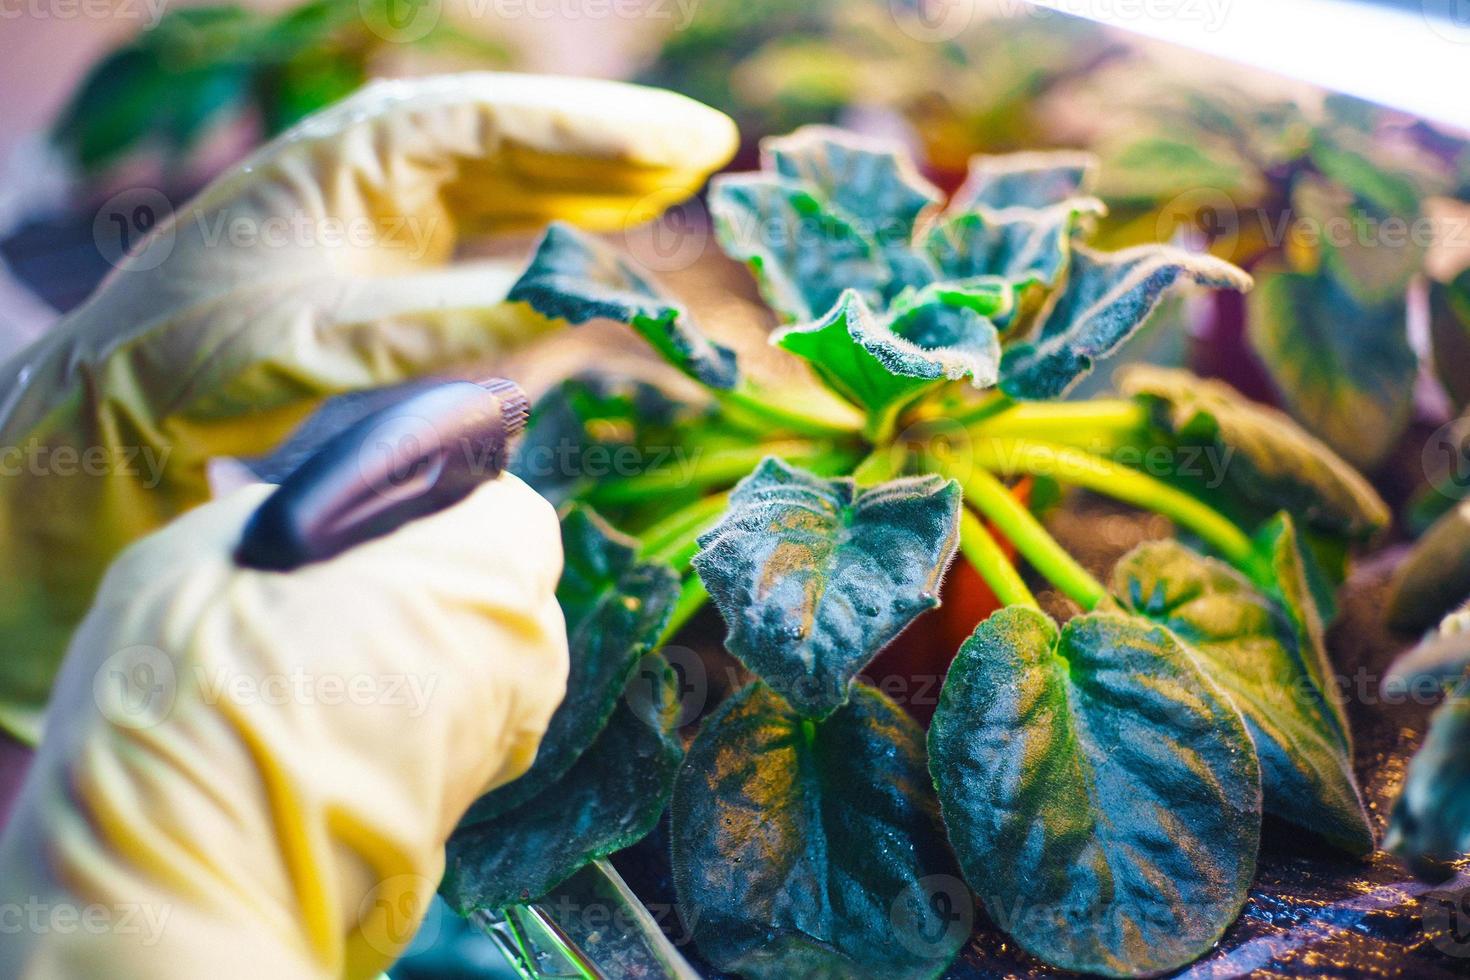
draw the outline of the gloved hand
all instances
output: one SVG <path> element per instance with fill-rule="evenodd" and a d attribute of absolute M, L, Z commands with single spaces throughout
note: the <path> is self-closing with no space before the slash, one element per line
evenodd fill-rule
<path fill-rule="evenodd" d="M 196 509 L 127 549 L 112 566 L 71 645 L 56 687 L 54 717 L 0 844 L 0 977 L 17 980 L 107 977 L 112 980 L 370 978 L 389 966 L 413 935 L 444 870 L 444 841 L 474 798 L 526 771 L 565 687 L 568 665 L 566 627 L 554 593 L 561 567 L 559 528 L 552 507 L 513 476 L 502 475 L 458 504 L 324 561 L 282 574 L 239 568 L 231 558 L 247 519 L 270 489 L 258 484 Z"/>
<path fill-rule="evenodd" d="M 736 149 L 736 131 L 727 116 L 673 93 L 610 82 L 488 73 L 377 83 L 287 132 L 158 226 L 139 252 L 126 259 L 88 302 L 0 371 L 0 635 L 0 727 L 33 744 L 60 656 L 110 560 L 124 545 L 209 497 L 204 468 L 210 456 L 252 456 L 270 450 L 328 394 L 390 383 L 520 346 L 551 327 L 524 305 L 503 302 L 520 262 L 449 263 L 466 236 L 537 227 L 554 217 L 609 231 L 646 218 L 693 191 Z"/>

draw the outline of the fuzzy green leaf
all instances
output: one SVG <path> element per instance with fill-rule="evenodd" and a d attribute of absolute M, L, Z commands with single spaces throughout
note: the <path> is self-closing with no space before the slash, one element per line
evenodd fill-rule
<path fill-rule="evenodd" d="M 1236 267 L 1211 256 L 1194 254 L 1163 246 L 1142 246 L 1113 253 L 1099 253 L 1077 245 L 1073 250 L 1068 280 L 1034 340 L 1017 343 L 1006 351 L 1002 364 L 1001 388 L 1012 397 L 1035 399 L 1059 397 L 1092 368 L 1095 361 L 1110 354 L 1142 324 L 1167 291 L 1183 280 L 1214 288 L 1249 289 L 1251 278 Z"/>
<path fill-rule="evenodd" d="M 1140 544 L 1114 567 L 1112 588 L 1120 608 L 1169 628 L 1187 646 L 1204 672 L 1224 690 L 1245 719 L 1260 758 L 1266 810 L 1322 836 L 1351 853 L 1362 856 L 1374 850 L 1374 838 L 1354 776 L 1351 759 L 1341 739 L 1326 693 L 1317 687 L 1298 648 L 1298 635 L 1289 618 L 1237 571 L 1171 540 Z"/>
<path fill-rule="evenodd" d="M 1376 307 L 1364 306 L 1331 276 L 1276 271 L 1261 273 L 1260 286 L 1249 299 L 1248 337 L 1291 413 L 1331 447 L 1360 468 L 1373 465 L 1393 446 L 1410 419 L 1414 378 L 1419 364 L 1407 337 L 1405 302 L 1402 296 Z"/>
<path fill-rule="evenodd" d="M 800 181 L 810 186 L 839 213 L 851 220 L 869 221 L 868 236 L 882 246 L 909 246 L 921 215 L 939 205 L 943 194 L 919 174 L 908 155 L 898 146 L 827 126 L 806 126 L 784 137 L 764 140 L 761 145 L 771 171 L 784 178 Z"/>
<path fill-rule="evenodd" d="M 603 242 L 562 222 L 549 224 L 525 272 L 506 295 L 509 300 L 527 302 L 538 314 L 577 325 L 601 317 L 629 325 L 669 362 L 702 383 L 717 389 L 732 389 L 739 378 L 734 351 L 712 341 L 694 326 L 683 307 L 667 296 L 628 259 Z"/>
<path fill-rule="evenodd" d="M 478 799 L 461 823 L 462 828 L 497 817 L 533 798 L 564 777 L 607 723 L 640 659 L 652 648 L 667 621 L 679 592 L 679 578 L 665 566 L 637 561 L 638 542 L 615 531 L 588 508 L 578 506 L 569 511 L 561 523 L 565 565 L 556 593 L 567 622 L 571 666 L 565 696 L 550 722 L 532 768 L 520 778 Z"/>
<path fill-rule="evenodd" d="M 852 680 L 874 655 L 920 613 L 938 604 L 937 591 L 945 569 L 958 544 L 959 486 L 934 476 L 895 480 L 860 492 L 851 479 L 826 480 L 791 467 L 777 459 L 766 459 L 732 494 L 729 510 L 719 525 L 700 537 L 694 566 L 728 625 L 727 648 L 804 715 L 822 718 L 847 701 Z"/>
<path fill-rule="evenodd" d="M 1330 449 L 1281 412 L 1248 400 L 1224 382 L 1202 379 L 1186 371 L 1142 365 L 1127 368 L 1119 377 L 1119 390 L 1151 406 L 1153 423 L 1169 438 L 1183 445 L 1201 446 L 1219 454 L 1225 479 L 1245 500 L 1269 510 L 1284 509 L 1307 525 L 1331 533 L 1362 538 L 1389 525 L 1389 509 L 1369 483 Z"/>
<path fill-rule="evenodd" d="M 462 916 L 478 909 L 496 909 L 539 899 L 588 864 L 637 843 L 652 830 L 669 801 L 683 752 L 676 728 L 679 706 L 675 674 L 665 666 L 654 683 L 652 700 L 641 691 L 625 695 L 593 743 L 558 781 L 520 806 L 491 819 L 458 828 L 446 845 L 446 869 L 440 892 Z"/>
<path fill-rule="evenodd" d="M 1089 193 L 1095 180 L 1097 161 L 1093 154 L 1071 151 L 1049 151 L 990 156 L 980 155 L 971 158 L 966 180 L 953 196 L 951 211 L 964 211 L 980 208 L 1045 208 Z"/>
<path fill-rule="evenodd" d="M 1395 571 L 1388 598 L 1387 619 L 1391 625 L 1404 630 L 1425 629 L 1470 595 L 1470 501 L 1462 501 L 1434 522 Z"/>
<path fill-rule="evenodd" d="M 958 870 L 946 845 L 924 762 L 922 732 L 897 706 L 870 687 L 856 686 L 851 702 L 821 723 L 804 719 L 770 689 L 756 682 L 732 697 L 708 720 L 693 744 L 676 783 L 671 812 L 673 874 L 681 913 L 702 953 L 719 968 L 756 980 L 809 977 L 898 980 L 938 977 L 968 936 L 968 908 L 945 908 L 939 900 L 956 898 L 954 887 L 935 887 L 936 881 L 958 883 Z"/>
<path fill-rule="evenodd" d="M 830 210 L 822 199 L 801 182 L 757 173 L 720 176 L 712 180 L 709 205 L 718 241 L 727 255 L 750 266 L 767 304 L 786 322 L 804 322 L 816 319 L 832 307 L 845 289 L 857 289 L 871 305 L 878 305 L 893 275 L 874 241 L 852 223 Z"/>
<path fill-rule="evenodd" d="M 1018 289 L 1031 285 L 1049 289 L 1056 285 L 1067 269 L 1071 253 L 1072 238 L 1084 216 L 1102 214 L 1105 209 L 1098 200 L 1087 197 L 1040 209 L 1014 209 L 999 211 L 980 208 L 948 217 L 926 232 L 924 247 L 937 266 L 941 279 L 963 279 L 980 276 L 997 276 L 1009 282 Z"/>
<path fill-rule="evenodd" d="M 1260 831 L 1261 785 L 1256 755 L 1241 716 L 1170 632 L 1143 621 L 1114 614 L 1087 614 L 1071 619 L 1061 631 L 1045 614 L 1025 607 L 1008 607 L 990 616 L 963 645 L 945 683 L 929 735 L 929 759 L 948 831 L 968 880 L 996 920 L 1028 951 L 1063 969 L 1132 976 L 1163 972 L 1184 965 L 1210 949 L 1241 910 L 1253 875 Z"/>
<path fill-rule="evenodd" d="M 1000 357 L 999 337 L 993 323 L 973 307 L 984 302 L 979 294 L 964 297 L 972 305 L 963 306 L 935 297 L 918 300 L 884 323 L 855 291 L 847 291 L 825 317 L 813 323 L 784 328 L 772 335 L 771 343 L 809 361 L 820 378 L 835 391 L 871 413 L 877 413 L 899 401 L 906 400 L 943 379 L 969 378 L 977 388 L 994 385 Z M 1009 303 L 1008 291 L 1002 287 L 991 292 L 988 309 L 1003 310 Z"/>

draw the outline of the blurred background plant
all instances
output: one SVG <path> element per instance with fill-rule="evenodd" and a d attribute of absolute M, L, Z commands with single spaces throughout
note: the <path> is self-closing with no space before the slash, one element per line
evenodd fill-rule
<path fill-rule="evenodd" d="M 355 90 L 373 75 L 376 61 L 399 47 L 371 25 L 388 22 L 390 0 L 363 0 L 362 5 L 335 0 L 312 0 L 276 14 L 234 4 L 168 10 L 157 24 L 99 61 L 84 78 L 52 129 L 52 137 L 85 174 L 95 176 L 128 155 L 147 150 L 161 153 L 167 170 L 175 170 L 215 125 L 247 116 L 258 126 L 258 138 L 267 138 Z M 512 63 L 512 51 L 506 44 L 464 31 L 442 16 L 414 43 L 420 47 L 476 61 L 483 68 L 504 68 Z"/>

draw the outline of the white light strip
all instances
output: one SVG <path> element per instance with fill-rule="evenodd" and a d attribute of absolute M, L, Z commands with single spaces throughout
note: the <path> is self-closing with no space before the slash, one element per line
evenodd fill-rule
<path fill-rule="evenodd" d="M 1034 5 L 1072 14 L 1157 39 L 1181 45 L 1470 130 L 1470 5 L 1463 0 L 1428 0 L 1409 8 L 1393 8 L 1346 0 L 1028 0 Z"/>

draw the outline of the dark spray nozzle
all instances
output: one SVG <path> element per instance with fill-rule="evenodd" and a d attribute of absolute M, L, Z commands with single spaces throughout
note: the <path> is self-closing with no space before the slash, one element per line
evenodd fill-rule
<path fill-rule="evenodd" d="M 485 382 L 456 381 L 438 385 L 363 418 L 335 436 L 287 476 L 250 518 L 234 557 L 240 565 L 259 569 L 287 570 L 335 556 L 357 544 L 389 533 L 408 521 L 432 514 L 463 500 L 481 483 L 496 478 L 506 466 L 510 442 L 525 426 L 529 409 L 525 393 L 511 380 L 493 379 Z"/>

